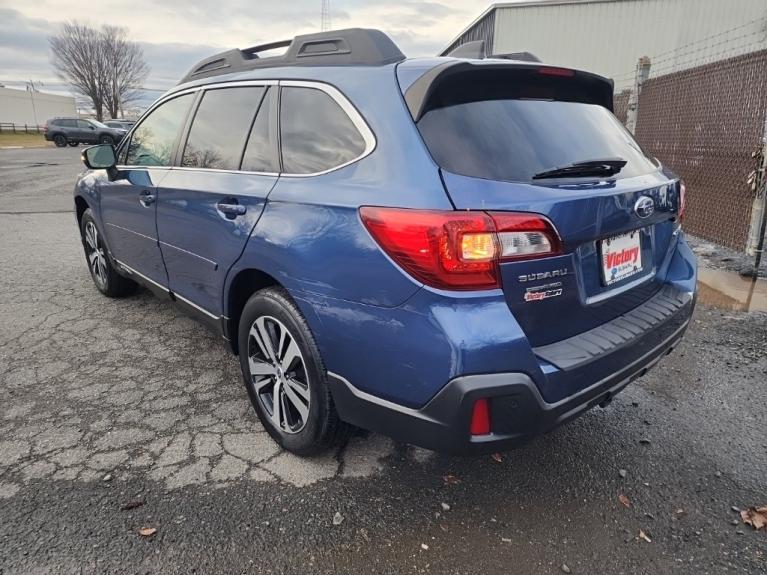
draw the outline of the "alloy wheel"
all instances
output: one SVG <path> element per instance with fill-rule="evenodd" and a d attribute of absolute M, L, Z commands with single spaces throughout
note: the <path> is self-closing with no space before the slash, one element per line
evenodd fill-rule
<path fill-rule="evenodd" d="M 284 324 L 272 316 L 261 316 L 255 320 L 250 329 L 248 339 L 248 363 L 250 374 L 250 382 L 261 405 L 268 415 L 273 425 L 282 432 L 292 434 L 300 432 L 306 425 L 308 418 L 310 403 L 309 377 L 303 355 L 295 339 Z"/>
<path fill-rule="evenodd" d="M 105 252 L 96 227 L 92 221 L 87 221 L 85 228 L 85 244 L 86 254 L 91 272 L 98 287 L 103 290 L 107 287 L 107 272 Z"/>

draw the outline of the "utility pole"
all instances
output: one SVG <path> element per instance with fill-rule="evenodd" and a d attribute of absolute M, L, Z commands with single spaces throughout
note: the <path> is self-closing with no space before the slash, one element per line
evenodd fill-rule
<path fill-rule="evenodd" d="M 629 99 L 628 105 L 626 127 L 633 134 L 635 134 L 637 123 L 639 108 L 639 99 L 643 84 L 648 80 L 651 66 L 650 58 L 644 55 L 637 63 L 634 86 Z"/>
<path fill-rule="evenodd" d="M 331 26 L 330 4 L 330 0 L 322 0 L 321 19 L 321 31 L 325 31 L 330 30 Z"/>
<path fill-rule="evenodd" d="M 39 121 L 37 115 L 36 107 L 35 102 L 34 95 L 37 89 L 33 81 L 30 80 L 27 84 L 27 90 L 29 91 L 30 95 L 31 104 L 33 112 L 33 117 L 35 122 L 35 126 L 39 126 Z"/>

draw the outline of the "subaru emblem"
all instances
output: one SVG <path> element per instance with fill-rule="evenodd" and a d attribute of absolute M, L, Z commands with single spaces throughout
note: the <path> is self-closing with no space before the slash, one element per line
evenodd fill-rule
<path fill-rule="evenodd" d="M 655 204 L 653 199 L 647 196 L 641 196 L 637 201 L 634 207 L 634 212 L 641 218 L 646 218 L 653 214 L 655 210 Z"/>

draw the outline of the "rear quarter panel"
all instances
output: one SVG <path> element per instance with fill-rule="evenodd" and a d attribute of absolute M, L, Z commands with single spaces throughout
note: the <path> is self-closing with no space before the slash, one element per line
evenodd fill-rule
<path fill-rule="evenodd" d="M 441 183 L 438 170 L 426 150 L 406 109 L 395 77 L 394 66 L 382 68 L 360 68 L 351 73 L 342 69 L 326 69 L 318 80 L 335 86 L 356 107 L 368 124 L 376 139 L 376 147 L 370 155 L 348 166 L 322 175 L 303 177 L 281 175 L 269 196 L 267 204 L 242 256 L 230 273 L 230 278 L 243 269 L 259 269 L 271 275 L 292 292 L 317 294 L 337 299 L 386 307 L 396 307 L 414 294 L 421 285 L 399 270 L 382 252 L 361 223 L 358 212 L 359 206 L 370 205 L 439 209 L 453 209 Z"/>

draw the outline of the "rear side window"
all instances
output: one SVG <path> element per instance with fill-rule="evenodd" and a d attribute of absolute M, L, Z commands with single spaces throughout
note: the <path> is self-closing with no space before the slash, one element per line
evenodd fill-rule
<path fill-rule="evenodd" d="M 251 125 L 265 92 L 265 87 L 242 87 L 210 90 L 205 92 L 195 115 L 182 157 L 181 166 L 188 167 L 229 170 L 239 170 L 240 162 Z"/>
<path fill-rule="evenodd" d="M 418 124 L 418 129 L 437 164 L 448 171 L 463 175 L 501 181 L 532 182 L 535 174 L 579 162 L 610 158 L 622 158 L 628 162 L 614 178 L 625 178 L 650 173 L 658 168 L 645 155 L 631 135 L 607 109 L 597 104 L 572 101 L 578 98 L 576 83 L 569 93 L 563 86 L 567 79 L 557 79 L 558 84 L 552 87 L 544 81 L 535 82 L 507 77 L 503 83 L 495 76 L 485 80 L 469 82 L 451 81 L 440 87 Z"/>
<path fill-rule="evenodd" d="M 63 120 L 58 120 L 56 121 L 56 125 L 63 127 L 73 128 L 77 126 L 77 122 L 76 120 L 66 119 L 61 119 Z"/>
<path fill-rule="evenodd" d="M 337 102 L 326 93 L 318 89 L 299 87 L 283 87 L 281 95 L 281 105 L 280 116 L 283 170 L 286 173 L 299 174 L 309 174 L 321 172 L 349 163 L 362 155 L 366 147 L 364 138 L 350 118 Z"/>
<path fill-rule="evenodd" d="M 174 147 L 182 127 L 186 119 L 188 109 L 195 94 L 186 94 L 165 102 L 153 110 L 134 131 L 128 144 L 125 164 L 131 166 L 170 166 Z"/>

